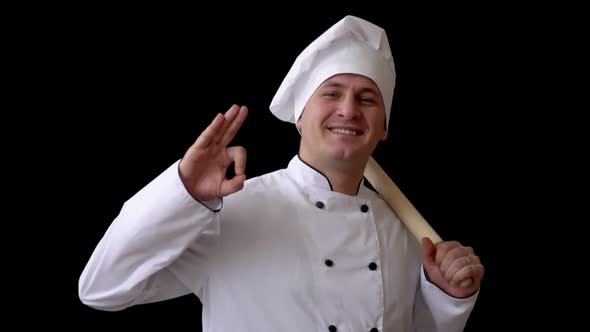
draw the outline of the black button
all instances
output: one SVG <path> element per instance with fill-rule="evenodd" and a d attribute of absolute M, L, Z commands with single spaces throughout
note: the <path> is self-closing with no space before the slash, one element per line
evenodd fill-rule
<path fill-rule="evenodd" d="M 377 268 L 377 264 L 373 262 L 371 262 L 368 267 L 369 267 L 370 270 L 376 270 Z"/>
<path fill-rule="evenodd" d="M 319 202 L 315 202 L 317 203 L 315 204 L 317 208 L 322 209 L 324 207 L 324 203 L 320 201 L 317 201 Z"/>
<path fill-rule="evenodd" d="M 376 328 L 373 328 L 369 331 L 372 332 L 378 332 L 380 331 Z"/>
<path fill-rule="evenodd" d="M 364 203 L 361 207 L 361 211 L 364 213 L 366 213 L 369 209 L 367 205 L 365 204 Z"/>
<path fill-rule="evenodd" d="M 330 259 L 326 259 L 328 260 L 325 260 L 325 264 L 330 267 L 334 264 L 333 263 Z"/>
<path fill-rule="evenodd" d="M 332 332 L 336 332 L 337 330 L 336 326 L 332 325 L 329 326 L 329 331 Z"/>

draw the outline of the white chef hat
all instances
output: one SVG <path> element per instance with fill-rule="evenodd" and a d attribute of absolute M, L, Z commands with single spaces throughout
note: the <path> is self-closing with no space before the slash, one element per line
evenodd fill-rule
<path fill-rule="evenodd" d="M 313 41 L 297 58 L 281 84 L 270 105 L 271 112 L 281 120 L 293 123 L 299 118 L 308 100 L 318 87 L 326 80 L 334 75 L 346 73 L 363 75 L 373 80 L 379 89 L 384 101 L 386 117 L 386 128 L 388 127 L 396 76 L 394 62 L 385 30 L 368 21 L 352 16 L 346 16 Z"/>

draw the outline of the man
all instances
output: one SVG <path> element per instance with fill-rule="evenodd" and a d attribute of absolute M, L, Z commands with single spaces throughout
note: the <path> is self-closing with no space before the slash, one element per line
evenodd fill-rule
<path fill-rule="evenodd" d="M 295 123 L 301 135 L 300 149 L 287 168 L 245 181 L 246 149 L 228 146 L 247 116 L 247 107 L 234 105 L 224 115 L 218 114 L 182 158 L 126 202 L 92 255 L 80 278 L 79 290 L 82 303 L 101 310 L 120 310 L 138 304 L 165 300 L 194 292 L 203 302 L 203 329 L 209 331 L 462 331 L 475 302 L 483 274 L 483 266 L 472 250 L 456 242 L 442 242 L 434 246 L 428 239 L 417 242 L 381 198 L 363 185 L 363 171 L 369 157 L 379 142 L 386 138 L 395 79 L 394 65 L 385 31 L 371 23 L 348 15 L 315 40 L 296 60 L 271 103 L 271 110 L 278 118 Z M 233 162 L 236 176 L 231 179 L 225 179 L 226 170 Z M 464 279 L 472 279 L 468 287 L 458 286 Z"/>

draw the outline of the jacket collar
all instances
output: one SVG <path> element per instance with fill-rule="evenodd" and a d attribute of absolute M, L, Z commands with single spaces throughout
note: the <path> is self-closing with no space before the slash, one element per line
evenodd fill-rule
<path fill-rule="evenodd" d="M 303 187 L 312 187 L 316 189 L 327 191 L 334 191 L 329 180 L 325 175 L 302 160 L 299 155 L 299 154 L 292 158 L 288 165 L 287 170 L 288 174 L 300 185 Z M 357 188 L 357 195 L 365 189 L 361 181 Z"/>

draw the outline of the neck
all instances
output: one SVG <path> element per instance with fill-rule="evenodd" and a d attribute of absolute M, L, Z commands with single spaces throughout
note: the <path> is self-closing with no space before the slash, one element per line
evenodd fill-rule
<path fill-rule="evenodd" d="M 363 178 L 366 163 L 355 164 L 348 161 L 325 161 L 308 158 L 303 154 L 300 153 L 299 158 L 309 165 L 326 176 L 331 185 L 333 191 L 353 196 L 357 195 L 359 185 Z"/>

